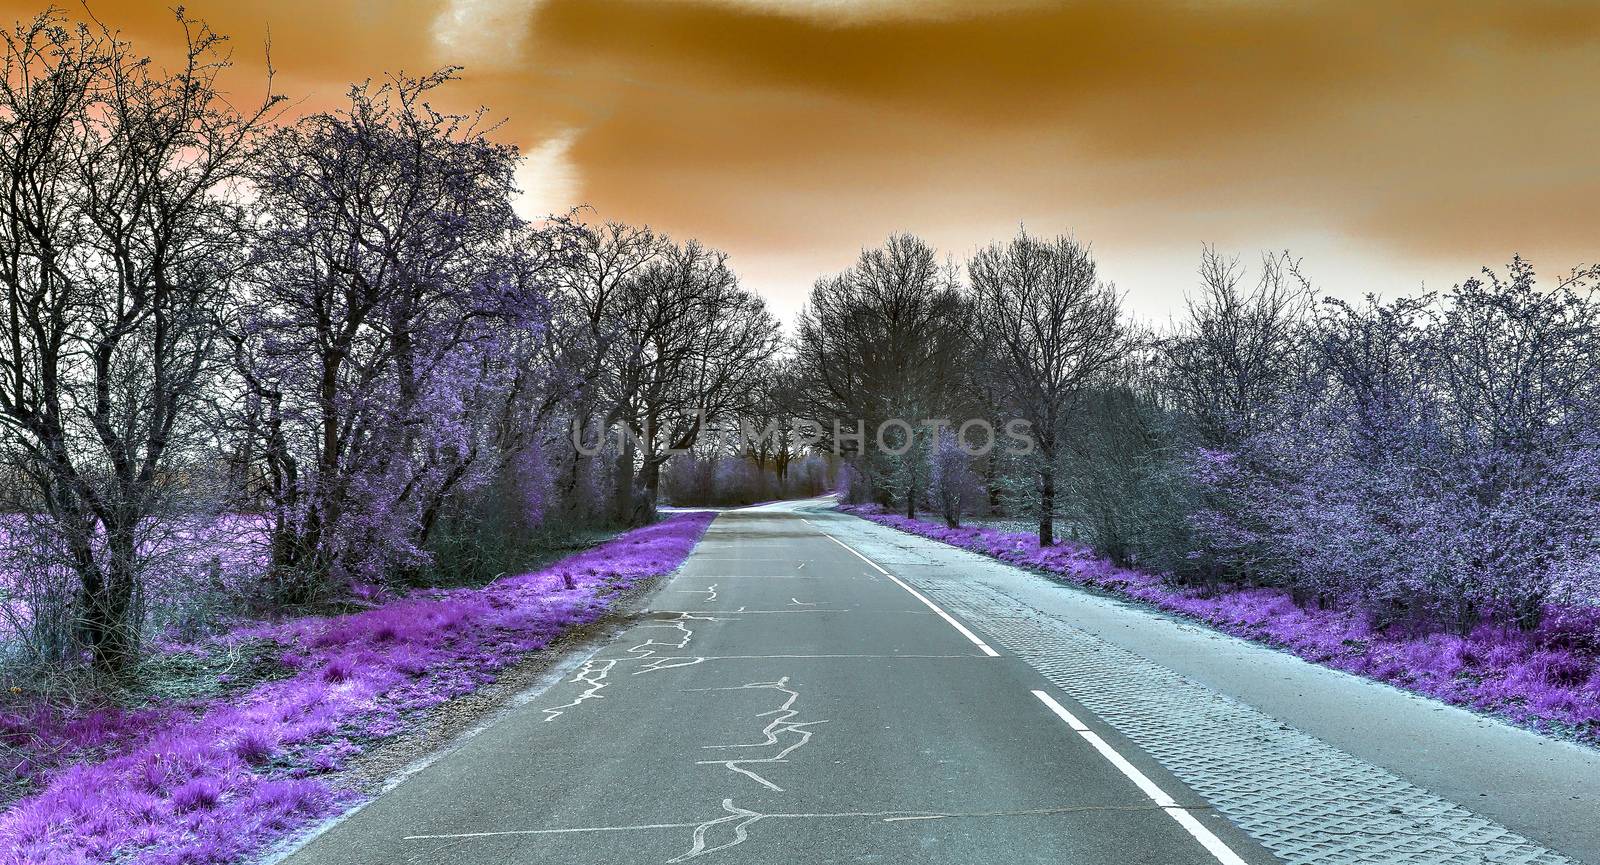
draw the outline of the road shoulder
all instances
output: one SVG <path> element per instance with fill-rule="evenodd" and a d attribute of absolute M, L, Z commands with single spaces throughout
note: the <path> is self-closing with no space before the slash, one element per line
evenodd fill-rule
<path fill-rule="evenodd" d="M 1585 861 L 1600 861 L 1600 828 L 1592 818 L 1600 804 L 1600 754 L 1579 745 L 1546 737 L 1482 716 L 1308 662 L 1133 603 L 1100 596 L 982 556 L 843 514 L 830 520 L 888 557 L 908 562 L 900 572 L 933 595 L 962 608 L 975 627 L 983 628 L 997 605 L 1007 607 L 1004 615 L 1056 623 L 1083 638 L 1083 646 L 1117 651 L 1277 721 L 1285 728 L 1434 794 L 1533 841 Z M 1005 600 L 988 602 L 989 614 L 973 597 L 979 592 Z M 923 556 L 923 568 L 908 564 Z"/>

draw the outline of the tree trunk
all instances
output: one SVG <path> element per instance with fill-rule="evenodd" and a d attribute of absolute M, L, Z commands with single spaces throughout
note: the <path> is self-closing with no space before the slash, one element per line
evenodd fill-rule
<path fill-rule="evenodd" d="M 990 516 L 999 515 L 1001 511 L 1000 490 L 996 459 L 992 453 L 986 458 L 985 480 L 988 502 L 988 512 Z"/>
<path fill-rule="evenodd" d="M 1055 503 L 1055 470 L 1054 461 L 1047 458 L 1040 470 L 1041 476 L 1039 507 L 1039 547 L 1051 546 L 1055 543 L 1053 521 L 1053 514 Z"/>
<path fill-rule="evenodd" d="M 917 488 L 915 478 L 915 474 L 914 469 L 909 472 L 910 479 L 907 484 L 906 505 L 906 515 L 908 519 L 915 519 L 916 513 Z"/>
<path fill-rule="evenodd" d="M 135 580 L 135 542 L 131 527 L 108 528 L 106 534 L 108 566 L 104 581 L 85 586 L 84 634 L 90 649 L 94 666 L 107 675 L 116 675 L 126 670 L 137 657 L 137 623 L 130 620 Z"/>
<path fill-rule="evenodd" d="M 642 486 L 643 494 L 637 503 L 633 520 L 634 524 L 641 525 L 654 521 L 656 514 L 656 506 L 658 501 L 661 463 L 648 459 L 642 471 Z"/>
<path fill-rule="evenodd" d="M 619 523 L 627 524 L 632 521 L 634 509 L 634 471 L 635 445 L 634 438 L 624 430 L 623 437 L 623 445 L 616 460 L 616 473 L 615 494 L 616 498 L 615 517 Z"/>
<path fill-rule="evenodd" d="M 644 476 L 644 485 L 652 501 L 656 500 L 658 495 L 660 480 L 660 463 L 652 462 L 645 467 Z"/>

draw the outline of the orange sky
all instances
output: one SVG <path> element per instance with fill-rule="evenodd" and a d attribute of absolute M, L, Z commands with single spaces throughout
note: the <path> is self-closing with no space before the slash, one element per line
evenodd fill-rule
<path fill-rule="evenodd" d="M 524 179 L 532 207 L 547 211 L 586 201 L 604 216 L 646 223 L 729 250 L 742 276 L 788 316 L 817 276 L 846 266 L 860 248 L 899 230 L 917 231 L 958 257 L 1024 223 L 1034 232 L 1071 231 L 1094 244 L 1104 270 L 1142 317 L 1164 319 L 1193 285 L 1199 250 L 1206 241 L 1253 258 L 1258 249 L 1287 247 L 1304 257 L 1307 272 L 1323 289 L 1344 295 L 1443 288 L 1519 250 L 1551 274 L 1593 259 L 1600 234 L 1600 4 L 1546 0 L 1412 2 L 1207 0 L 1037 2 L 1005 0 L 189 0 L 187 10 L 233 37 L 238 67 L 230 81 L 240 98 L 260 92 L 262 43 L 270 25 L 277 89 L 315 108 L 336 100 L 348 82 L 392 70 L 418 72 L 451 62 L 467 67 L 451 98 L 508 118 L 500 134 L 532 155 Z M 169 55 L 176 34 L 166 2 L 95 0 L 95 13 L 159 57 Z M 40 4 L 0 0 L 5 19 L 33 15 Z"/>

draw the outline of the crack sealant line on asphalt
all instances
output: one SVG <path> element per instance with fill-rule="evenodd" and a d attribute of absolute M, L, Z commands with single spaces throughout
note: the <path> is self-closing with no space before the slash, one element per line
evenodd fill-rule
<path fill-rule="evenodd" d="M 731 799 L 725 799 L 722 807 L 727 814 L 764 820 L 833 820 L 864 819 L 888 823 L 917 822 L 921 821 L 1067 815 L 1086 813 L 1133 813 L 1158 809 L 1153 805 L 1080 805 L 964 812 L 960 811 L 941 812 L 873 811 L 825 813 L 760 813 L 733 805 Z M 523 836 L 558 835 L 685 829 L 692 829 L 728 822 L 731 818 L 726 815 L 715 820 L 696 822 L 673 822 L 625 825 L 506 830 L 402 836 L 405 841 L 454 840 Z M 702 849 L 697 855 L 714 851 Z"/>
<path fill-rule="evenodd" d="M 907 584 L 852 547 L 827 532 L 818 530 L 821 534 L 862 560 L 916 598 L 942 618 L 976 646 L 988 657 L 998 657 L 999 653 L 992 648 L 969 629 L 918 591 Z"/>
<path fill-rule="evenodd" d="M 1248 865 L 1245 861 L 1207 828 L 1186 808 L 1177 804 L 1175 800 L 1128 761 L 1108 743 L 1083 723 L 1045 691 L 1034 689 L 1032 694 L 1130 780 L 1153 802 L 1177 822 L 1223 865 Z"/>
<path fill-rule="evenodd" d="M 783 788 L 745 765 L 786 763 L 790 754 L 809 742 L 813 735 L 809 727 L 826 722 L 826 720 L 796 722 L 792 719 L 800 714 L 795 705 L 801 696 L 789 683 L 789 677 L 785 676 L 774 682 L 758 682 L 730 687 L 683 689 L 686 692 L 725 691 L 758 689 L 775 690 L 787 697 L 778 708 L 755 716 L 773 718 L 762 730 L 763 741 L 758 743 L 701 746 L 709 750 L 772 747 L 783 745 L 779 737 L 790 733 L 797 739 L 784 746 L 775 754 L 765 757 L 696 761 L 701 765 L 722 765 L 731 771 L 745 776 L 776 792 L 784 792 Z"/>
<path fill-rule="evenodd" d="M 788 609 L 754 610 L 745 609 L 733 610 L 675 610 L 655 609 L 650 612 L 662 614 L 677 613 L 716 613 L 729 614 L 736 613 L 740 615 L 753 614 L 783 614 L 806 613 L 836 613 L 859 612 L 855 610 L 818 609 Z M 921 615 L 927 615 L 923 610 L 904 611 Z M 868 611 L 875 613 L 884 611 Z"/>

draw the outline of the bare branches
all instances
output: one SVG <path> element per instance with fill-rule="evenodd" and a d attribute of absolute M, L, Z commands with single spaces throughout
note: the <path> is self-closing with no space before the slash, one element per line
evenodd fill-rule
<path fill-rule="evenodd" d="M 356 85 L 342 110 L 310 116 L 273 134 L 259 151 L 252 173 L 259 195 L 251 287 L 236 355 L 252 398 L 247 426 L 267 467 L 263 489 L 274 516 L 273 567 L 296 601 L 313 597 L 340 581 L 381 578 L 388 568 L 415 566 L 447 498 L 486 480 L 486 472 L 503 462 L 495 448 L 514 437 L 504 420 L 523 395 L 549 312 L 544 283 L 565 260 L 560 245 L 526 227 L 511 209 L 517 153 L 484 137 L 475 115 L 445 115 L 429 106 L 428 96 L 455 77 L 449 67 L 422 78 L 391 76 L 385 83 Z"/>
<path fill-rule="evenodd" d="M 1096 379 L 1120 361 L 1128 349 L 1125 329 L 1120 317 L 1120 299 L 1113 287 L 1101 281 L 1088 247 L 1065 235 L 1046 242 L 1023 232 L 1006 245 L 995 244 L 979 252 L 969 264 L 969 273 L 990 372 L 986 380 L 1006 405 L 1032 424 L 1038 444 L 1040 544 L 1048 545 L 1054 542 L 1055 476 L 1063 425 L 1072 403 Z"/>
<path fill-rule="evenodd" d="M 1237 258 L 1226 258 L 1211 247 L 1204 248 L 1200 269 L 1201 289 L 1188 297 L 1187 328 L 1163 342 L 1167 371 L 1166 389 L 1178 411 L 1191 420 L 1202 439 L 1216 447 L 1225 447 L 1262 429 L 1263 413 L 1292 380 L 1296 372 L 1291 361 L 1297 355 L 1316 295 L 1288 253 L 1264 253 L 1255 287 L 1247 290 L 1241 286 L 1247 275 Z"/>
<path fill-rule="evenodd" d="M 812 417 L 860 420 L 869 431 L 888 418 L 932 418 L 953 408 L 965 395 L 972 342 L 970 308 L 948 268 L 941 266 L 933 249 L 914 235 L 895 235 L 878 248 L 863 250 L 852 268 L 816 283 L 797 326 L 797 364 L 806 380 L 806 400 Z M 873 495 L 886 504 L 891 494 L 901 498 L 908 512 L 915 512 L 927 470 L 921 460 L 928 444 L 921 433 L 909 457 L 886 464 L 860 453 L 867 489 L 856 489 L 857 495 Z"/>
<path fill-rule="evenodd" d="M 278 101 L 270 94 L 254 111 L 238 113 L 217 89 L 217 75 L 229 65 L 219 37 L 202 24 L 177 16 L 188 48 L 179 69 L 160 72 L 106 27 L 69 26 L 59 13 L 49 12 L 5 35 L 4 82 L 0 89 L 0 279 L 6 295 L 6 320 L 0 324 L 0 422 L 12 432 L 12 458 L 21 461 L 62 533 L 84 593 L 82 639 L 106 670 L 125 664 L 137 646 L 136 602 L 144 559 L 138 540 L 174 486 L 169 474 L 198 433 L 194 409 L 216 374 L 217 309 L 237 271 L 241 212 L 228 193 L 244 173 L 251 143 Z"/>

